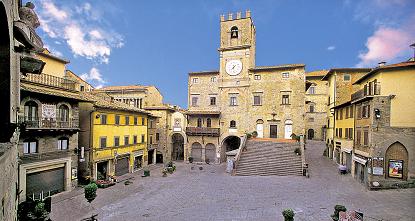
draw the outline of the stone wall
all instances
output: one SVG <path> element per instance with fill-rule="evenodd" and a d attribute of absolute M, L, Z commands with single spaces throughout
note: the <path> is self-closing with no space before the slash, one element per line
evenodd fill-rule
<path fill-rule="evenodd" d="M 311 128 L 314 132 L 314 140 L 325 140 L 326 134 L 327 123 L 328 99 L 328 86 L 326 81 L 321 81 L 322 76 L 306 76 L 306 80 L 312 83 L 314 88 L 314 94 L 310 93 L 310 89 L 305 93 L 307 105 L 306 106 L 305 129 L 305 134 L 308 138 L 309 135 L 308 132 Z M 314 106 L 314 112 L 311 112 L 310 106 Z"/>

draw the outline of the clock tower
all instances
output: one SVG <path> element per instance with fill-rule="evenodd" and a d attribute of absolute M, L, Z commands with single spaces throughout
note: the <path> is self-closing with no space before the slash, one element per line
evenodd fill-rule
<path fill-rule="evenodd" d="M 244 115 L 239 113 L 248 113 L 251 104 L 249 88 L 250 89 L 249 70 L 255 67 L 255 27 L 252 21 L 250 11 L 246 11 L 244 18 L 241 12 L 236 13 L 236 17 L 230 13 L 226 19 L 223 14 L 220 19 L 220 46 L 218 50 L 220 57 L 220 66 L 218 80 L 219 98 L 221 117 L 220 116 L 221 132 L 221 140 L 225 139 L 230 136 L 239 136 L 244 134 L 249 127 L 249 118 Z"/>

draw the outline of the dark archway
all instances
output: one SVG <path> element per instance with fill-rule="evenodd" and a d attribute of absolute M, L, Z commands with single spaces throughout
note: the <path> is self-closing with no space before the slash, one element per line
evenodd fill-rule
<path fill-rule="evenodd" d="M 398 179 L 407 180 L 408 174 L 408 167 L 409 161 L 408 156 L 408 152 L 405 146 L 399 142 L 396 142 L 391 145 L 388 148 L 385 154 L 386 161 L 385 164 L 386 178 L 393 178 Z"/>
<path fill-rule="evenodd" d="M 226 152 L 234 150 L 239 148 L 241 141 L 241 139 L 239 137 L 235 136 L 228 136 L 228 137 L 224 139 L 223 143 L 224 149 L 225 147 Z"/>
<path fill-rule="evenodd" d="M 182 135 L 178 133 L 176 133 L 172 135 L 172 157 L 171 155 L 172 160 L 184 160 L 184 139 Z"/>
<path fill-rule="evenodd" d="M 4 142 L 8 141 L 11 135 L 12 130 L 9 130 L 10 125 L 11 103 L 10 83 L 11 79 L 10 58 L 10 36 L 9 32 L 7 16 L 5 8 L 1 2 L 0 7 L 0 34 L 1 32 L 0 44 L 0 99 L 2 102 L 2 106 L 0 109 L 0 125 L 3 129 L 2 130 L 6 129 L 7 133 L 0 133 L 0 142 Z"/>
<path fill-rule="evenodd" d="M 310 140 L 313 140 L 314 138 L 314 130 L 313 129 L 309 129 L 307 134 L 307 138 Z"/>

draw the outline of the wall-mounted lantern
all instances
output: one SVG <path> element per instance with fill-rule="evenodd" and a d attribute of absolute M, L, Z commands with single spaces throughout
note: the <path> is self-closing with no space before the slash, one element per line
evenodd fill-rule
<path fill-rule="evenodd" d="M 378 108 L 375 108 L 374 111 L 375 117 L 376 119 L 380 119 L 381 116 L 380 111 Z"/>

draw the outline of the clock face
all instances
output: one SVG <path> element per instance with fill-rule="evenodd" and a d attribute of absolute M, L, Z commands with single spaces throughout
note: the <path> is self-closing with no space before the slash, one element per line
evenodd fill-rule
<path fill-rule="evenodd" d="M 235 76 L 233 75 L 237 75 L 241 72 L 242 68 L 242 62 L 239 60 L 231 60 L 226 63 L 226 72 L 230 75 Z"/>

